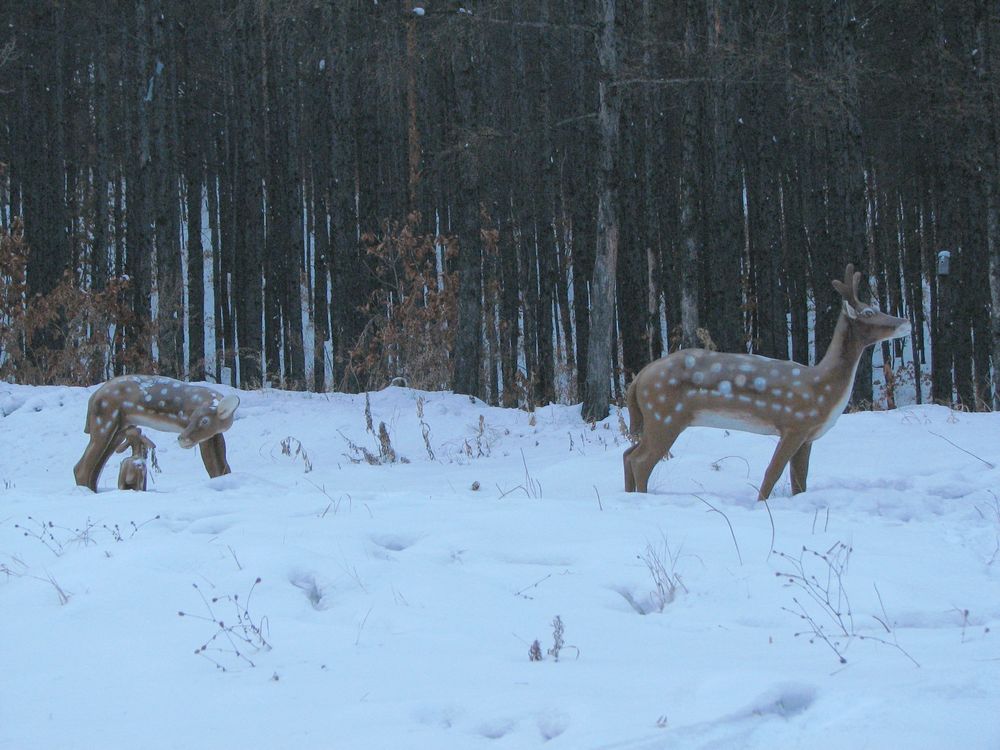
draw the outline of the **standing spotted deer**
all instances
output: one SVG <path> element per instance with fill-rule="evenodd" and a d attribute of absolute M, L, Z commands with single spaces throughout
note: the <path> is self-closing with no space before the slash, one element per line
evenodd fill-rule
<path fill-rule="evenodd" d="M 632 433 L 641 436 L 639 442 L 624 452 L 625 490 L 645 492 L 651 472 L 685 428 L 694 424 L 778 436 L 779 440 L 760 486 L 758 500 L 766 500 L 787 464 L 791 462 L 792 494 L 805 492 L 811 444 L 831 429 L 849 401 L 857 366 L 864 349 L 880 341 L 909 334 L 910 322 L 881 312 L 857 298 L 860 275 L 848 264 L 843 282 L 834 279 L 833 284 L 844 300 L 832 340 L 822 360 L 815 367 L 753 355 L 690 350 L 677 351 L 641 369 L 628 389 L 627 399 Z"/>
<path fill-rule="evenodd" d="M 178 444 L 187 450 L 198 443 L 205 468 L 212 478 L 230 473 L 223 433 L 231 427 L 239 399 L 234 395 L 225 395 L 208 387 L 190 384 L 162 376 L 127 375 L 110 379 L 94 392 L 89 399 L 85 431 L 91 438 L 81 458 L 74 468 L 76 483 L 95 491 L 100 473 L 110 456 L 121 444 L 128 426 L 138 426 L 178 433 Z"/>

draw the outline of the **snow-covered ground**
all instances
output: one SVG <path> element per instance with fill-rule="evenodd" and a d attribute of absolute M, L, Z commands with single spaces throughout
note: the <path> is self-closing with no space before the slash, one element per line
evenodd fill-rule
<path fill-rule="evenodd" d="M 392 388 L 370 396 L 375 432 L 382 420 L 404 464 L 352 464 L 350 443 L 378 454 L 377 439 L 366 431 L 363 396 L 246 391 L 227 439 L 233 474 L 210 481 L 196 452 L 179 449 L 173 435 L 153 432 L 161 468 L 145 494 L 116 491 L 118 456 L 108 463 L 97 495 L 73 485 L 72 467 L 83 450 L 87 389 L 0 386 L 0 625 L 0 748 L 701 748 L 998 748 L 1000 735 L 1000 414 L 965 414 L 934 406 L 845 415 L 813 451 L 809 492 L 791 499 L 786 474 L 767 507 L 754 500 L 774 439 L 704 428 L 687 430 L 654 474 L 649 495 L 623 493 L 619 415 L 592 429 L 580 421 L 578 407 L 551 407 L 530 413 L 492 408 L 463 396 Z M 552 654 L 556 615 L 565 629 L 558 661 Z M 528 660 L 536 638 L 543 660 Z"/>

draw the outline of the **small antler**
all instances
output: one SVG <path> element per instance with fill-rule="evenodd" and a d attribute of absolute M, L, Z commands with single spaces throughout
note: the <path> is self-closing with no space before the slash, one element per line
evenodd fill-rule
<path fill-rule="evenodd" d="M 854 265 L 849 263 L 846 267 L 844 281 L 833 279 L 832 284 L 836 291 L 848 302 L 856 308 L 861 306 L 858 296 L 858 287 L 862 273 L 854 271 Z"/>

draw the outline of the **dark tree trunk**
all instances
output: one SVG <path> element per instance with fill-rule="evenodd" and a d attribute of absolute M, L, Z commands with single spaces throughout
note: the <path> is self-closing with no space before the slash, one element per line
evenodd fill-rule
<path fill-rule="evenodd" d="M 616 274 L 619 234 L 619 176 L 616 165 L 619 152 L 619 135 L 621 104 L 619 87 L 614 85 L 619 74 L 619 35 L 616 16 L 616 0 L 597 0 L 600 33 L 597 52 L 600 64 L 598 125 L 599 145 L 596 186 L 598 199 L 595 260 L 591 288 L 591 326 L 587 357 L 587 377 L 582 412 L 584 419 L 592 422 L 608 417 L 612 356 L 612 331 L 615 316 Z"/>

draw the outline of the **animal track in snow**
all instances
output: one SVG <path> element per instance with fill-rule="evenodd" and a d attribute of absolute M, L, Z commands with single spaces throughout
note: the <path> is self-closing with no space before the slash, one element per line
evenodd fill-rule
<path fill-rule="evenodd" d="M 516 722 L 510 719 L 497 719 L 482 723 L 477 730 L 477 733 L 486 738 L 491 739 L 500 739 L 511 732 L 516 728 Z"/>
<path fill-rule="evenodd" d="M 234 524 L 228 515 L 218 515 L 216 516 L 210 516 L 192 521 L 188 529 L 191 533 L 217 535 L 227 530 Z"/>
<path fill-rule="evenodd" d="M 401 552 L 412 546 L 418 541 L 418 537 L 408 537 L 403 535 L 387 534 L 379 534 L 370 536 L 371 541 L 376 545 L 386 550 L 393 552 Z"/>
<path fill-rule="evenodd" d="M 556 711 L 552 711 L 539 716 L 537 720 L 537 726 L 542 739 L 546 742 L 559 736 L 565 732 L 568 726 L 568 720 L 566 716 Z"/>
<path fill-rule="evenodd" d="M 290 583 L 301 590 L 307 598 L 314 609 L 319 610 L 326 609 L 323 605 L 324 593 L 322 587 L 318 584 L 314 575 L 310 574 L 294 574 L 289 577 Z"/>

